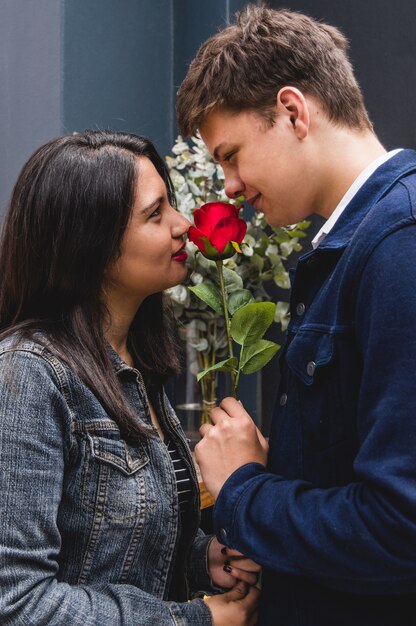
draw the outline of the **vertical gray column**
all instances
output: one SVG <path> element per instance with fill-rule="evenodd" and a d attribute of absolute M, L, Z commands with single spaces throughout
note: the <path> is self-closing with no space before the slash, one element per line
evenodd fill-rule
<path fill-rule="evenodd" d="M 3 0 L 0 4 L 0 83 L 1 87 L 0 108 L 0 215 L 3 213 L 16 178 L 25 160 L 39 145 L 61 132 L 60 96 L 61 92 L 61 57 L 60 38 L 61 4 L 58 0 L 37 0 L 33 2 L 26 0 Z"/>
<path fill-rule="evenodd" d="M 195 2 L 195 0 L 173 0 L 174 8 L 173 18 L 174 22 L 174 70 L 173 74 L 174 84 L 174 91 L 176 92 L 186 73 L 188 67 L 200 45 L 209 37 L 228 24 L 234 13 L 248 3 L 241 0 L 212 0 L 205 2 Z"/>
<path fill-rule="evenodd" d="M 66 0 L 64 4 L 63 87 L 63 123 L 65 132 L 95 128 L 110 128 L 114 130 L 124 130 L 146 135 L 153 140 L 163 155 L 170 149 L 173 134 L 172 81 L 172 0 L 125 0 L 118 2 L 111 0 Z"/>

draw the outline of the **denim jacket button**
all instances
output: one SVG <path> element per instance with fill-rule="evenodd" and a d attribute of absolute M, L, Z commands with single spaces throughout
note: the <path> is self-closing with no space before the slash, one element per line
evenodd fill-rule
<path fill-rule="evenodd" d="M 220 530 L 220 535 L 223 541 L 226 542 L 227 538 L 227 534 L 225 529 L 223 528 L 221 529 Z"/>
<path fill-rule="evenodd" d="M 312 377 L 314 375 L 316 367 L 316 363 L 314 361 L 310 361 L 307 365 L 306 370 L 308 375 Z"/>
<path fill-rule="evenodd" d="M 305 312 L 306 308 L 304 303 L 301 302 L 297 304 L 296 308 L 296 312 L 298 316 L 302 316 Z"/>
<path fill-rule="evenodd" d="M 285 406 L 287 402 L 287 394 L 285 393 L 283 393 L 280 397 L 279 401 L 280 405 L 281 406 Z"/>

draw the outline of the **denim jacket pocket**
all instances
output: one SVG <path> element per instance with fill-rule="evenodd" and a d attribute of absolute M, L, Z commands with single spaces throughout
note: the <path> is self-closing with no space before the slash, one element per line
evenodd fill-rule
<path fill-rule="evenodd" d="M 320 328 L 316 329 L 299 330 L 288 347 L 286 354 L 286 363 L 298 382 L 295 386 L 297 393 L 297 400 L 304 440 L 316 450 L 324 450 L 341 442 L 349 436 L 348 409 L 341 400 L 342 396 L 341 389 L 345 384 L 342 379 L 344 375 L 340 357 L 346 334 L 341 332 L 331 333 Z"/>
<path fill-rule="evenodd" d="M 115 521 L 125 521 L 131 519 L 135 519 L 143 514 L 143 507 L 146 500 L 145 466 L 149 463 L 149 459 L 144 449 L 138 446 L 130 446 L 124 440 L 89 434 L 88 433 L 85 448 L 85 456 L 82 483 L 82 501 L 86 506 L 95 510 L 99 508 L 104 516 Z"/>
<path fill-rule="evenodd" d="M 289 345 L 286 354 L 286 361 L 291 370 L 301 379 L 304 384 L 310 386 L 314 384 L 315 379 L 319 374 L 322 367 L 329 364 L 332 359 L 334 352 L 334 338 L 333 334 L 311 331 L 304 331 L 300 330 Z"/>

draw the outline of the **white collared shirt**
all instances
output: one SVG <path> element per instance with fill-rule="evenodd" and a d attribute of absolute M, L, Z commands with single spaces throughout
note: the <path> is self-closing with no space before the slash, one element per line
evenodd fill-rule
<path fill-rule="evenodd" d="M 400 148 L 388 152 L 380 156 L 367 166 L 355 180 L 349 188 L 331 215 L 323 225 L 312 241 L 311 244 L 314 249 L 323 241 L 333 227 L 348 204 L 367 180 L 375 171 L 379 167 L 388 160 L 402 150 Z"/>

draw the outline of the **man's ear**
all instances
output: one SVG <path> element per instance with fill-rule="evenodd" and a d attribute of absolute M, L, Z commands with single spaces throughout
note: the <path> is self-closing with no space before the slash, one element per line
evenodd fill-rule
<path fill-rule="evenodd" d="M 278 116 L 283 115 L 287 116 L 298 138 L 303 139 L 308 135 L 310 122 L 308 104 L 302 92 L 297 88 L 289 86 L 285 86 L 279 90 L 276 99 L 276 103 Z"/>

